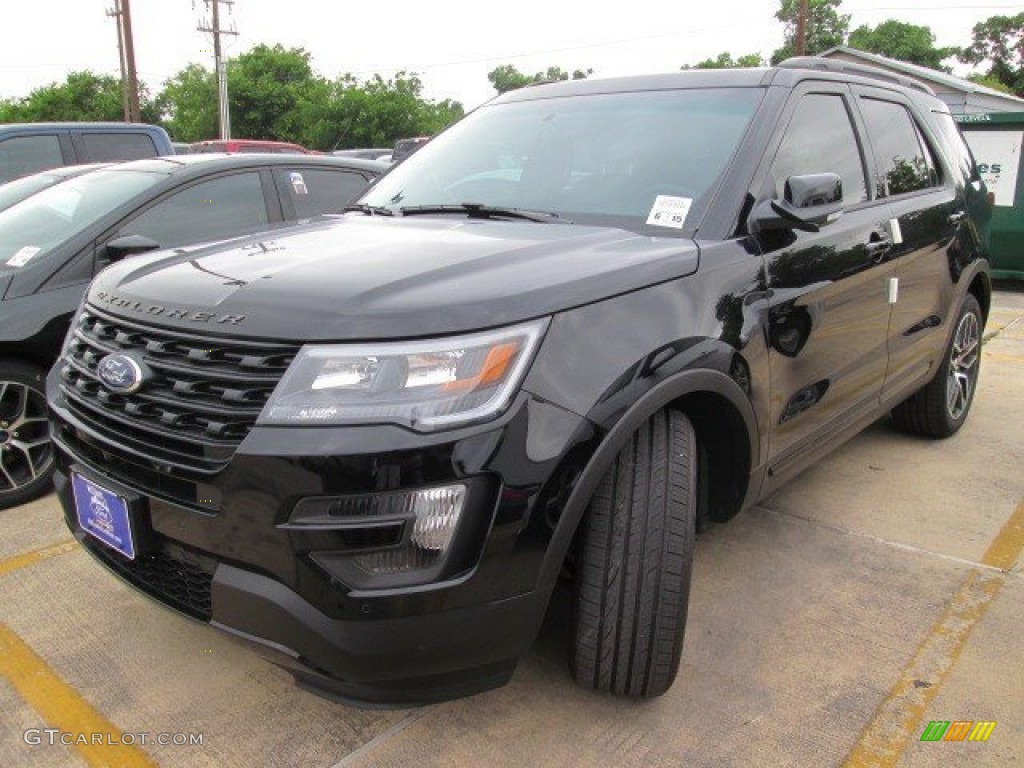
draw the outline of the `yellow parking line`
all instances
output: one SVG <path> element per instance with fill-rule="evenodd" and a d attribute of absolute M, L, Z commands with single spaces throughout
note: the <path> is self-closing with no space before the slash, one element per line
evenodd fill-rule
<path fill-rule="evenodd" d="M 15 632 L 0 621 L 0 674 L 9 681 L 24 701 L 36 711 L 50 727 L 68 735 L 67 740 L 89 766 L 117 768 L 145 768 L 158 765 L 146 752 L 134 745 L 121 744 L 122 731 L 106 719 L 72 688 L 61 679 Z"/>
<path fill-rule="evenodd" d="M 942 684 L 961 655 L 971 631 L 982 617 L 1005 581 L 1005 575 L 1015 564 L 1024 550 L 1024 503 L 1020 503 L 988 548 L 983 558 L 983 564 L 1000 569 L 1003 573 L 971 569 L 945 609 L 903 669 L 897 682 L 877 708 L 843 763 L 849 768 L 890 768 L 896 764 L 923 721 L 923 717 Z"/>
<path fill-rule="evenodd" d="M 983 564 L 998 568 L 1003 571 L 1009 571 L 1014 566 L 1024 550 L 1024 503 L 1021 503 L 1003 526 L 999 533 L 990 545 L 982 559 Z"/>
<path fill-rule="evenodd" d="M 33 565 L 38 562 L 77 550 L 79 548 L 77 543 L 73 538 L 57 544 L 18 555 L 0 561 L 0 577 L 17 570 Z"/>

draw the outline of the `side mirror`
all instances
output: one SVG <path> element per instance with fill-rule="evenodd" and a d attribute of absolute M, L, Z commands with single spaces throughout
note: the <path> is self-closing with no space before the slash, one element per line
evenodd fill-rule
<path fill-rule="evenodd" d="M 813 232 L 819 231 L 821 227 L 837 219 L 843 211 L 841 178 L 837 174 L 823 173 L 788 177 L 785 184 L 784 199 L 762 202 L 753 209 L 750 218 L 751 231 L 782 230 L 796 229 Z"/>
<path fill-rule="evenodd" d="M 105 265 L 133 255 L 159 249 L 160 244 L 142 235 L 122 235 L 106 243 L 102 256 Z"/>

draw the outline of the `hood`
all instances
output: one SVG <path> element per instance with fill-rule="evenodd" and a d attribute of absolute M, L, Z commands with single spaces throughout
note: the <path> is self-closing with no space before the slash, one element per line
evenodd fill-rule
<path fill-rule="evenodd" d="M 568 309 L 692 273 L 698 266 L 698 248 L 690 239 L 652 238 L 617 229 L 519 221 L 471 220 L 460 216 L 394 218 L 349 216 L 259 235 L 182 253 L 161 252 L 130 258 L 101 272 L 89 290 L 90 303 L 127 319 L 207 333 L 282 340 L 337 341 L 432 336 L 499 326 Z"/>

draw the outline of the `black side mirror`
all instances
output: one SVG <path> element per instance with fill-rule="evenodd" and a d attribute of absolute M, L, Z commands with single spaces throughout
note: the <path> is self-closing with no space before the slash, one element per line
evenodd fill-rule
<path fill-rule="evenodd" d="M 145 236 L 132 234 L 120 236 L 106 243 L 102 256 L 103 263 L 108 264 L 133 255 L 159 249 L 160 244 Z"/>
<path fill-rule="evenodd" d="M 751 231 L 782 230 L 796 229 L 814 232 L 819 231 L 821 227 L 837 219 L 843 211 L 841 178 L 837 174 L 823 173 L 788 177 L 785 184 L 784 199 L 765 201 L 756 206 L 750 216 Z"/>

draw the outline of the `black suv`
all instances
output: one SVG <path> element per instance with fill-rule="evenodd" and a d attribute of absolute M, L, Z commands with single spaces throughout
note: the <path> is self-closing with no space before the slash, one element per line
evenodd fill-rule
<path fill-rule="evenodd" d="M 359 700 L 413 702 L 462 695 L 504 683 L 537 634 L 555 584 L 564 578 L 575 591 L 571 671 L 582 685 L 643 698 L 664 693 L 675 677 L 683 640 L 695 532 L 708 521 L 726 521 L 889 410 L 898 427 L 943 438 L 963 425 L 975 390 L 990 286 L 977 223 L 987 206 L 971 157 L 944 104 L 922 88 L 875 71 L 798 59 L 781 67 L 558 83 L 512 91 L 470 114 L 385 176 L 340 220 L 180 255 L 147 255 L 113 266 L 95 279 L 47 383 L 59 460 L 56 482 L 71 530 L 98 560 L 126 581 L 180 611 L 255 642 L 306 684 Z"/>

